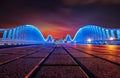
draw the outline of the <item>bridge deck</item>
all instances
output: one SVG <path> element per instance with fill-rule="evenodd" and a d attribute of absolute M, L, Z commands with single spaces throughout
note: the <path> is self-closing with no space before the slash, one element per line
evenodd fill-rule
<path fill-rule="evenodd" d="M 65 44 L 61 45 L 57 44 L 59 45 L 37 45 L 29 46 L 19 47 L 0 49 L 0 78 L 43 78 L 120 78 L 120 46 L 108 45 L 71 45 Z"/>

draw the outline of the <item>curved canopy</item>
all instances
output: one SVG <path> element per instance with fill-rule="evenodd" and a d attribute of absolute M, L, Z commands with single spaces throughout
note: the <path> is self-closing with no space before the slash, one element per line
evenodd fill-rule
<path fill-rule="evenodd" d="M 42 34 L 39 29 L 35 26 L 34 25 L 30 25 L 26 24 L 27 25 L 21 25 L 14 28 L 4 29 L 4 32 L 3 39 L 13 40 L 17 40 L 22 41 L 20 40 L 28 41 L 32 41 L 45 42 L 44 38 Z"/>
<path fill-rule="evenodd" d="M 77 42 L 78 43 L 87 43 L 89 41 L 94 41 L 92 42 L 99 40 L 99 41 L 102 40 L 107 40 L 111 39 L 111 37 L 116 39 L 120 38 L 120 29 L 118 29 L 104 28 L 99 26 L 93 25 L 88 25 L 84 26 L 78 30 L 74 37 L 73 41 Z"/>

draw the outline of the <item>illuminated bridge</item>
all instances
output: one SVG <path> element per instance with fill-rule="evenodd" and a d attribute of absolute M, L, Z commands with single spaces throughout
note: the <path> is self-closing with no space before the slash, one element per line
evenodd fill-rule
<path fill-rule="evenodd" d="M 4 46 L 0 46 L 0 78 L 120 78 L 120 45 L 98 45 L 101 44 L 110 44 L 119 43 L 120 39 L 120 29 L 116 29 L 104 28 L 99 26 L 93 25 L 87 25 L 79 29 L 74 38 L 72 40 L 70 35 L 67 35 L 63 42 L 63 40 L 54 40 L 50 34 L 45 40 L 42 34 L 39 30 L 39 29 L 32 25 L 22 25 L 14 28 L 4 29 L 0 29 L 1 34 L 1 38 L 0 43 L 6 45 Z M 26 46 L 26 43 L 27 44 L 39 44 L 41 45 L 34 45 Z M 70 44 L 73 43 L 75 42 L 78 44 Z M 24 44 L 25 46 L 21 46 L 21 44 Z M 16 47 L 15 43 L 16 44 L 18 45 Z M 46 43 L 44 44 L 40 44 L 42 43 Z M 56 44 L 53 43 L 55 42 Z M 90 44 L 85 44 L 88 43 Z"/>
<path fill-rule="evenodd" d="M 94 25 L 87 25 L 85 26 L 84 26 L 78 30 L 74 37 L 73 41 L 77 43 L 92 43 L 96 44 L 94 43 L 98 44 L 96 43 L 103 44 L 115 44 L 120 43 L 120 28 L 116 29 L 118 28 L 114 29 L 110 28 L 106 28 Z"/>
<path fill-rule="evenodd" d="M 92 25 L 87 25 L 85 26 L 84 26 L 78 30 L 73 39 L 74 40 L 72 40 L 70 35 L 67 35 L 65 39 L 65 41 L 70 42 L 74 42 L 84 44 L 89 44 L 87 43 L 92 44 L 120 44 L 120 28 L 116 29 L 109 28 L 105 28 L 100 26 Z M 12 45 L 21 44 L 38 44 L 48 42 L 52 42 L 53 44 L 54 40 L 51 35 L 48 35 L 48 37 L 45 41 L 44 37 L 40 31 L 36 26 L 32 25 L 25 24 L 27 25 L 21 25 L 14 28 L 2 29 L 0 29 L 0 35 L 2 35 L 0 39 L 0 43 L 1 45 L 5 45 L 5 44 L 9 45 L 14 44 Z"/>
<path fill-rule="evenodd" d="M 2 29 L 0 29 L 0 30 L 2 37 L 0 40 L 1 45 L 4 44 L 10 45 L 13 44 L 29 44 L 44 43 L 45 42 L 44 38 L 42 34 L 39 30 L 39 29 L 32 25 L 20 25 L 22 26 L 18 26 L 14 28 Z"/>

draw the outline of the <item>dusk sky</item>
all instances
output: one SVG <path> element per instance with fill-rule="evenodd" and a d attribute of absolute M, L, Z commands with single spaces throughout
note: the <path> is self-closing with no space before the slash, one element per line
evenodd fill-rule
<path fill-rule="evenodd" d="M 13 27 L 24 24 L 32 24 L 38 27 L 45 37 L 49 34 L 50 34 L 55 38 L 59 38 L 59 39 L 64 37 L 68 34 L 69 34 L 73 37 L 79 28 L 85 25 L 90 24 L 94 24 L 105 27 L 118 28 L 120 28 L 120 0 L 41 0 L 37 1 L 33 0 L 1 0 L 0 5 L 0 28 L 4 28 Z"/>

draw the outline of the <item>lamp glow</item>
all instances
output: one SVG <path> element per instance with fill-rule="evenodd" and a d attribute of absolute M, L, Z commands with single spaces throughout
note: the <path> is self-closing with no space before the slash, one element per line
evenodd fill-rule
<path fill-rule="evenodd" d="M 91 42 L 93 40 L 89 38 L 87 41 L 87 42 Z"/>
<path fill-rule="evenodd" d="M 110 37 L 110 40 L 114 40 L 114 38 L 112 37 Z"/>

